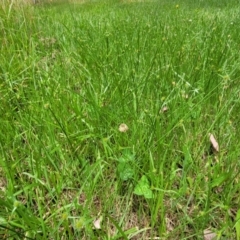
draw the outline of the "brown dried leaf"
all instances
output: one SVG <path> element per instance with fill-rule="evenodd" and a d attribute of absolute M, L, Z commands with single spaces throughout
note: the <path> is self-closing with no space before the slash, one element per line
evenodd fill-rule
<path fill-rule="evenodd" d="M 166 217 L 165 219 L 167 231 L 168 233 L 173 231 L 174 229 L 174 225 L 173 221 L 169 218 Z"/>
<path fill-rule="evenodd" d="M 214 134 L 210 134 L 210 141 L 214 150 L 217 152 L 219 152 L 219 145 L 214 136 L 212 135 Z"/>
<path fill-rule="evenodd" d="M 212 240 L 216 239 L 217 235 L 217 234 L 213 232 L 209 229 L 205 229 L 203 233 L 204 235 L 204 240 Z"/>

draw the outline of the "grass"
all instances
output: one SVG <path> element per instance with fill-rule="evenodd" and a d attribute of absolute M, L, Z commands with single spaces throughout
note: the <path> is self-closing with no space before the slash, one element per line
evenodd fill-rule
<path fill-rule="evenodd" d="M 179 0 L 142 2 L 122 1 L 91 1 L 81 4 L 77 2 L 57 4 L 53 2 L 44 4 L 28 5 L 14 4 L 4 1 L 0 4 L 1 51 L 0 76 L 1 119 L 0 132 L 0 239 L 206 239 L 206 230 L 216 234 L 216 239 L 240 239 L 239 176 L 240 163 L 239 126 L 240 93 L 239 18 L 240 14 L 239 1 L 210 0 L 204 1 Z M 214 151 L 209 140 L 210 132 L 214 135 L 220 147 L 218 152 Z M 125 128 L 119 128 L 120 124 L 126 124 Z"/>

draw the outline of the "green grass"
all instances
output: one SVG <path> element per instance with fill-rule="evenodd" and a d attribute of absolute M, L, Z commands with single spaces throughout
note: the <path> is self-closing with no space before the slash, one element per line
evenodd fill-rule
<path fill-rule="evenodd" d="M 217 235 L 217 239 L 240 239 L 239 173 L 240 167 L 239 119 L 240 99 L 240 57 L 239 52 L 240 12 L 239 1 L 227 0 L 192 1 L 194 0 L 165 1 L 147 2 L 109 1 L 91 1 L 84 3 L 38 4 L 33 6 L 8 4 L 5 0 L 0 5 L 0 56 L 0 117 L 0 239 L 204 239 L 204 230 L 209 229 Z M 210 132 L 214 135 L 220 146 L 219 152 L 214 152 L 209 141 Z M 122 122 L 130 128 L 125 133 L 118 130 Z M 101 219 L 101 229 L 95 229 L 93 222 Z"/>

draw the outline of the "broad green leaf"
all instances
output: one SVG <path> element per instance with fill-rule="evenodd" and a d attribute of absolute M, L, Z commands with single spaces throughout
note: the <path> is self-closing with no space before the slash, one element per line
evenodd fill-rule
<path fill-rule="evenodd" d="M 223 174 L 218 177 L 213 179 L 213 182 L 212 180 L 211 186 L 212 188 L 220 186 L 222 183 L 223 185 L 223 182 L 227 180 L 229 176 L 227 175 L 229 174 Z"/>
<path fill-rule="evenodd" d="M 133 178 L 134 174 L 134 171 L 130 164 L 126 162 L 121 162 L 118 164 L 117 171 L 118 173 L 120 178 L 122 179 L 120 180 L 126 181 L 132 178 Z"/>
<path fill-rule="evenodd" d="M 1 217 L 0 218 L 0 224 L 7 224 L 7 220 L 5 218 Z"/>
<path fill-rule="evenodd" d="M 130 153 L 127 151 L 125 152 L 124 152 L 122 156 L 117 160 L 120 162 L 127 162 L 134 161 L 135 157 L 134 154 Z"/>
<path fill-rule="evenodd" d="M 134 190 L 134 194 L 138 195 L 143 196 L 148 199 L 149 199 L 153 198 L 153 194 L 149 184 L 149 182 L 146 176 L 144 175 L 143 175 L 136 186 Z"/>

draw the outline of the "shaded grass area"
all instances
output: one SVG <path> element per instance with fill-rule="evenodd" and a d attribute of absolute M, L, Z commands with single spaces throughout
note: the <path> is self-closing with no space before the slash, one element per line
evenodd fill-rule
<path fill-rule="evenodd" d="M 0 112 L 1 116 L 0 135 L 1 152 L 0 159 L 0 237 L 12 239 L 34 238 L 39 239 L 143 239 L 159 237 L 163 239 L 203 239 L 204 230 L 209 229 L 217 234 L 218 238 L 236 239 L 237 221 L 236 215 L 239 210 L 239 96 L 239 8 L 236 1 L 182 1 L 175 2 L 147 2 L 143 3 L 115 2 L 91 2 L 84 4 L 54 4 L 17 7 L 10 5 L 1 6 L 0 67 Z M 209 141 L 209 133 L 214 134 L 220 146 L 220 152 L 214 152 Z M 122 122 L 130 128 L 125 133 L 118 130 Z M 95 229 L 96 220 L 101 220 L 101 229 Z"/>

